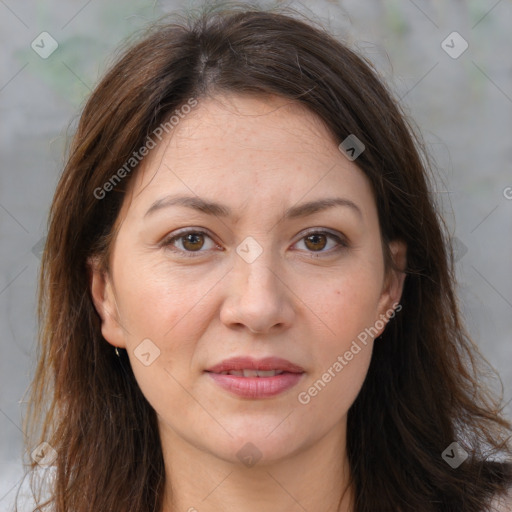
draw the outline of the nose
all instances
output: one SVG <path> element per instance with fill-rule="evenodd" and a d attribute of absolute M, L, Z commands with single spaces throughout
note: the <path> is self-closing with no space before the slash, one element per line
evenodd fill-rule
<path fill-rule="evenodd" d="M 226 296 L 220 312 L 221 321 L 228 327 L 240 329 L 245 327 L 252 333 L 268 334 L 285 329 L 292 325 L 295 312 L 293 306 L 293 293 L 284 276 L 284 272 L 280 272 L 270 256 L 266 256 L 265 252 L 254 261 L 249 263 L 237 256 L 234 266 L 230 273 Z"/>

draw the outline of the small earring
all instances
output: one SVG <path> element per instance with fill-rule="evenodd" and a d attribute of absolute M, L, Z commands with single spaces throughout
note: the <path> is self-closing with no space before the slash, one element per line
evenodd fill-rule
<path fill-rule="evenodd" d="M 118 347 L 115 347 L 115 352 L 118 358 L 120 358 L 120 356 L 119 352 Z"/>

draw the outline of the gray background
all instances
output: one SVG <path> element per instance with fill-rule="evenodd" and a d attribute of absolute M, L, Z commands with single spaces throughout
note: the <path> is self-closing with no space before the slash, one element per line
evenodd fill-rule
<path fill-rule="evenodd" d="M 454 237 L 458 255 L 457 270 L 461 308 L 471 333 L 487 360 L 500 372 L 504 385 L 504 401 L 507 416 L 512 417 L 512 338 L 512 187 L 512 99 L 512 4 L 510 0 L 416 0 L 312 1 L 303 6 L 293 1 L 289 4 L 315 17 L 373 61 L 402 102 L 405 109 L 420 128 L 438 168 L 437 198 Z M 23 395 L 35 366 L 36 284 L 39 261 L 37 245 L 44 235 L 47 212 L 62 166 L 68 125 L 75 122 L 87 96 L 105 69 L 117 45 L 128 35 L 171 9 L 199 4 L 187 2 L 71 0 L 24 1 L 0 0 L 1 53 L 0 70 L 1 167 L 0 182 L 0 346 L 0 510 L 9 510 L 21 477 Z M 30 45 L 42 31 L 48 31 L 60 46 L 48 59 L 41 59 Z M 469 48 L 457 58 L 449 57 L 440 44 L 455 30 L 468 42 Z"/>

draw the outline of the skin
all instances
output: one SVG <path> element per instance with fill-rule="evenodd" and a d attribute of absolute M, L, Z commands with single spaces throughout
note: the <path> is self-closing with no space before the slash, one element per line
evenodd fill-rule
<path fill-rule="evenodd" d="M 93 263 L 91 290 L 102 324 L 102 334 L 111 345 L 126 349 L 139 386 L 157 414 L 166 470 L 165 512 L 237 510 L 251 511 L 352 511 L 352 490 L 347 485 L 349 473 L 345 447 L 347 412 L 361 388 L 369 365 L 373 344 L 371 337 L 356 355 L 305 405 L 297 399 L 344 354 L 358 335 L 391 310 L 400 300 L 405 274 L 385 269 L 377 210 L 370 183 L 355 163 L 348 160 L 319 118 L 301 106 L 278 97 L 219 96 L 202 100 L 147 157 L 133 178 L 116 224 L 118 229 L 107 274 Z M 300 384 L 274 398 L 252 399 L 236 397 L 215 384 L 204 369 L 236 355 L 279 356 L 305 368 Z M 220 202 L 232 209 L 232 217 L 210 215 L 182 206 L 170 206 L 143 217 L 155 200 L 177 193 Z M 283 219 L 285 209 L 308 201 L 337 196 L 355 202 L 361 214 L 346 206 L 336 206 L 301 218 Z M 134 352 L 143 339 L 150 339 L 161 353 L 149 366 L 143 365 Z M 256 240 L 263 252 L 250 264 L 235 252 L 247 236 Z M 184 228 L 207 231 L 207 235 L 186 240 L 181 237 L 166 247 L 161 243 Z M 406 246 L 395 240 L 389 246 L 399 269 L 405 266 Z M 236 454 L 250 441 L 253 455 L 262 457 L 250 468 Z M 348 248 L 327 236 L 307 240 L 311 231 L 327 231 L 346 239 Z M 340 508 L 336 507 L 345 489 Z"/>

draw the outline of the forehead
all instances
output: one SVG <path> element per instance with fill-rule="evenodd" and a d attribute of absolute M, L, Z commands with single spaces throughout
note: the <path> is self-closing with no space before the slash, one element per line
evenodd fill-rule
<path fill-rule="evenodd" d="M 270 149 L 277 147 L 282 150 L 284 141 L 292 147 L 305 144 L 311 150 L 324 151 L 335 142 L 332 135 L 323 123 L 322 119 L 299 102 L 276 96 L 228 95 L 224 94 L 201 100 L 191 113 L 187 115 L 174 131 L 176 146 L 183 146 L 200 138 L 205 141 L 228 146 L 232 140 L 246 142 L 249 148 L 251 141 L 255 136 L 260 147 L 265 143 Z M 323 141 L 322 147 L 318 147 L 319 140 Z"/>
<path fill-rule="evenodd" d="M 371 188 L 365 175 L 354 163 L 345 158 L 339 150 L 335 139 L 322 120 L 303 105 L 277 96 L 258 97 L 235 95 L 223 95 L 202 100 L 188 112 L 146 157 L 133 177 L 120 217 L 135 209 L 139 218 L 150 201 L 166 192 L 182 192 L 207 198 L 232 197 L 234 208 L 252 201 L 261 194 L 271 203 L 279 204 L 288 196 L 292 202 L 301 198 L 312 199 L 319 195 L 332 194 L 337 191 L 358 195 L 363 202 L 371 196 Z"/>

